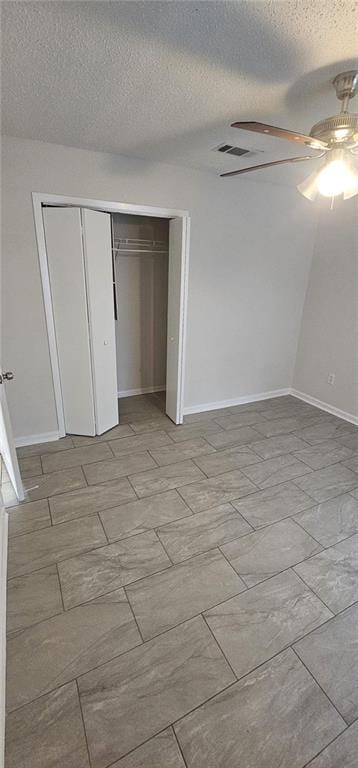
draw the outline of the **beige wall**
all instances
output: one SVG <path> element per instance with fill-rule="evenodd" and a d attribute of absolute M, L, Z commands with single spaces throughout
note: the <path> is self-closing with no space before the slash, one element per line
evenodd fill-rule
<path fill-rule="evenodd" d="M 358 417 L 358 255 L 357 198 L 342 203 L 338 202 L 331 211 L 325 206 L 318 210 L 318 221 L 311 268 L 302 319 L 293 384 L 296 389 L 344 411 Z M 327 379 L 330 373 L 335 374 L 335 386 L 329 385 Z"/>
<path fill-rule="evenodd" d="M 184 397 L 185 407 L 224 401 L 286 387 L 291 385 L 303 303 L 311 257 L 314 228 L 314 209 L 292 188 L 261 183 L 250 179 L 221 179 L 210 173 L 40 142 L 6 138 L 3 142 L 3 290 L 5 327 L 3 331 L 3 365 L 15 371 L 16 379 L 9 388 L 9 403 L 16 436 L 29 436 L 56 431 L 57 424 L 31 199 L 32 191 L 94 198 L 189 210 L 192 219 L 191 234 L 185 388 Z"/>

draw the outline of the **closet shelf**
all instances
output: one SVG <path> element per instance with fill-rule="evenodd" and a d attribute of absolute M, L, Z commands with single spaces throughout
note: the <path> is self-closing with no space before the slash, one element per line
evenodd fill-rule
<path fill-rule="evenodd" d="M 130 238 L 114 238 L 112 251 L 116 257 L 117 254 L 124 255 L 168 255 L 168 243 L 160 240 L 149 240 Z"/>

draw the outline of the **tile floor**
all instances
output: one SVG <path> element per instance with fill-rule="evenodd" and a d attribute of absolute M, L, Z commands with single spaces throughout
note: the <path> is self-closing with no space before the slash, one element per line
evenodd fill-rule
<path fill-rule="evenodd" d="M 121 425 L 97 438 L 69 436 L 60 441 L 21 448 L 18 452 L 27 490 L 27 501 L 19 506 L 5 485 L 10 523 L 8 604 L 6 768 L 358 768 L 358 428 L 289 396 L 187 417 L 183 426 L 175 427 L 163 412 L 163 399 L 159 394 L 121 400 Z"/>

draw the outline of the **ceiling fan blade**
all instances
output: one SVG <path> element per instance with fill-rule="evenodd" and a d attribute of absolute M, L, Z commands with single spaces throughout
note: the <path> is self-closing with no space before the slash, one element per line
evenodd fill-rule
<path fill-rule="evenodd" d="M 312 156 L 302 156 L 279 160 L 244 168 L 234 171 L 224 173 L 219 175 L 222 177 L 227 177 L 234 176 L 261 169 L 288 163 L 293 163 L 310 160 L 315 160 L 323 156 L 324 152 L 319 156 L 314 157 Z"/>
<path fill-rule="evenodd" d="M 302 144 L 318 149 L 322 149 L 327 147 L 327 143 L 323 141 L 300 133 L 258 122 L 253 121 L 251 122 L 235 122 L 230 126 L 236 128 L 268 135 Z"/>

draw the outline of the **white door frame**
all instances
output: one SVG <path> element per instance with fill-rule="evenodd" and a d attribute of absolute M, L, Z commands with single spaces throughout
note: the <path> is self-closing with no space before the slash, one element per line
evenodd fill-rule
<path fill-rule="evenodd" d="M 76 197 L 44 193 L 32 192 L 32 198 L 35 228 L 38 250 L 50 356 L 58 424 L 58 437 L 65 437 L 65 428 L 64 415 L 54 321 L 43 218 L 42 211 L 42 205 L 67 205 L 90 208 L 111 213 L 123 213 L 171 219 L 180 218 L 182 222 L 183 243 L 180 280 L 181 302 L 180 310 L 181 318 L 180 324 L 181 334 L 178 365 L 179 371 L 179 385 L 178 389 L 179 409 L 179 423 L 183 423 L 186 337 L 189 258 L 190 219 L 188 211 L 119 202 Z"/>

